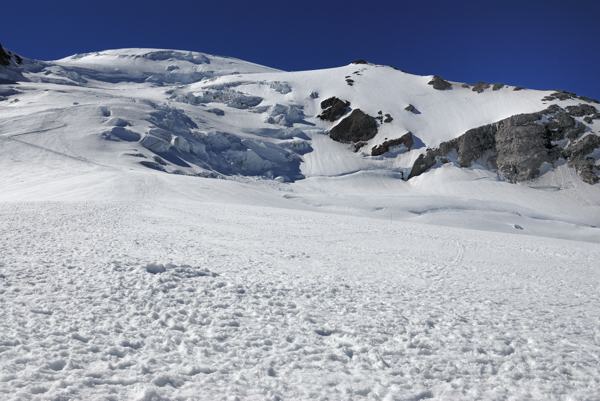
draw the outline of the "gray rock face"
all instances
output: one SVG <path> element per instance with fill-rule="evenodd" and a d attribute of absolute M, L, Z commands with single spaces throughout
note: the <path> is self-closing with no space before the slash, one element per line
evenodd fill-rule
<path fill-rule="evenodd" d="M 578 104 L 580 105 L 571 106 L 567 106 L 566 109 L 568 114 L 572 116 L 579 117 L 596 114 L 597 110 L 594 106 L 587 104 Z"/>
<path fill-rule="evenodd" d="M 600 119 L 600 113 L 594 113 L 593 115 L 584 117 L 583 119 L 586 123 L 591 124 L 595 121 L 594 120 Z"/>
<path fill-rule="evenodd" d="M 566 156 L 569 158 L 569 165 L 574 168 L 583 181 L 590 184 L 597 184 L 600 180 L 600 169 L 595 164 L 595 159 L 589 155 L 595 150 L 600 147 L 600 137 L 592 134 L 591 133 L 568 147 L 565 151 Z"/>
<path fill-rule="evenodd" d="M 0 85 L 9 84 L 13 84 L 17 82 L 24 81 L 28 81 L 22 74 L 22 70 L 20 66 L 19 66 L 23 61 L 21 57 L 3 48 L 0 43 Z M 4 100 L 4 95 L 0 95 L 0 100 Z"/>
<path fill-rule="evenodd" d="M 390 149 L 394 147 L 404 145 L 408 151 L 412 148 L 414 142 L 413 140 L 412 133 L 408 132 L 399 138 L 388 140 L 379 145 L 373 147 L 371 151 L 371 156 L 377 156 L 382 155 L 390 151 Z"/>
<path fill-rule="evenodd" d="M 439 156 L 435 150 L 431 149 L 427 149 L 427 151 L 419 156 L 415 161 L 412 166 L 411 171 L 407 179 L 410 179 L 414 177 L 419 176 L 438 164 L 439 162 L 438 158 Z"/>
<path fill-rule="evenodd" d="M 600 146 L 600 137 L 591 134 L 578 141 L 574 142 L 587 128 L 574 119 L 564 109 L 554 105 L 545 110 L 537 113 L 516 115 L 495 123 L 472 129 L 456 139 L 442 143 L 437 149 L 429 149 L 416 160 L 408 178 L 417 176 L 433 167 L 448 162 L 454 158 L 460 167 L 468 167 L 477 162 L 495 170 L 510 183 L 533 179 L 539 176 L 543 163 L 552 163 L 564 156 L 585 182 L 594 183 L 598 181 L 597 170 L 594 166 L 594 161 L 585 158 Z M 571 144 L 564 150 L 552 141 L 566 141 Z"/>
<path fill-rule="evenodd" d="M 443 142 L 438 149 L 427 149 L 426 153 L 419 156 L 415 162 L 407 179 L 420 175 L 435 166 L 449 161 L 448 156 L 456 151 L 458 164 L 462 167 L 466 167 L 471 166 L 472 162 L 483 157 L 486 153 L 495 148 L 495 139 L 496 127 L 492 125 L 486 125 L 468 131 L 460 137 L 447 142 Z M 495 159 L 489 160 L 495 168 Z"/>
<path fill-rule="evenodd" d="M 452 87 L 451 83 L 445 80 L 441 77 L 436 75 L 434 75 L 432 79 L 428 84 L 428 85 L 432 85 L 434 89 L 439 90 L 447 90 L 452 89 Z"/>
<path fill-rule="evenodd" d="M 0 65 L 6 66 L 10 64 L 11 59 L 11 55 L 3 48 L 1 44 L 0 45 Z"/>
<path fill-rule="evenodd" d="M 551 101 L 558 100 L 562 101 L 572 99 L 578 99 L 590 103 L 600 103 L 600 101 L 584 96 L 580 96 L 574 93 L 566 91 L 556 91 L 547 96 L 546 96 L 541 100 L 546 101 Z"/>
<path fill-rule="evenodd" d="M 600 176 L 600 171 L 595 165 L 594 161 L 590 159 L 583 159 L 569 162 L 569 165 L 574 168 L 582 180 L 587 183 L 591 185 L 596 184 L 600 181 L 599 174 Z"/>
<path fill-rule="evenodd" d="M 557 151 L 552 152 L 553 147 L 550 142 L 549 132 L 545 126 L 534 121 L 520 121 L 517 119 L 510 118 L 500 123 L 496 135 L 497 165 L 500 173 L 511 182 L 517 182 L 532 179 L 538 176 L 541 165 L 545 162 L 552 162 L 557 159 L 559 155 Z"/>
<path fill-rule="evenodd" d="M 574 98 L 576 95 L 573 93 L 562 91 L 558 91 L 544 97 L 542 100 L 545 101 L 551 101 L 558 100 L 562 101 Z"/>
<path fill-rule="evenodd" d="M 323 111 L 318 117 L 323 120 L 333 122 L 337 120 L 347 113 L 350 109 L 350 102 L 342 100 L 336 97 L 330 97 L 330 98 L 323 100 L 320 105 Z"/>
<path fill-rule="evenodd" d="M 572 144 L 565 149 L 565 154 L 572 159 L 579 159 L 584 158 L 592 153 L 596 149 L 600 146 L 600 136 L 589 134 L 584 137 L 578 141 Z"/>
<path fill-rule="evenodd" d="M 481 93 L 487 89 L 490 88 L 490 84 L 485 82 L 479 82 L 475 84 L 474 83 L 472 90 L 478 93 Z"/>
<path fill-rule="evenodd" d="M 566 112 L 556 106 L 552 106 L 548 109 L 556 110 L 556 112 L 553 119 L 547 123 L 546 127 L 550 130 L 550 135 L 551 139 L 557 141 L 565 138 L 573 140 L 579 137 L 587 129 L 585 125 L 577 121 Z"/>
<path fill-rule="evenodd" d="M 495 146 L 495 132 L 494 127 L 488 125 L 473 129 L 468 131 L 456 140 L 455 146 L 453 143 L 455 149 L 460 150 L 458 153 L 458 161 L 461 167 L 465 167 L 470 166 L 473 162 L 482 157 L 487 151 Z"/>
<path fill-rule="evenodd" d="M 376 119 L 363 112 L 359 109 L 355 109 L 345 118 L 338 124 L 329 131 L 329 135 L 333 140 L 344 143 L 356 143 L 370 140 L 377 134 L 378 128 Z"/>

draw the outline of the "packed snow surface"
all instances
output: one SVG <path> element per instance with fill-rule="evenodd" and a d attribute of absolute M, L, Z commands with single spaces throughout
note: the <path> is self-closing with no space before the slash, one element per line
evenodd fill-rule
<path fill-rule="evenodd" d="M 406 182 L 399 177 L 425 148 L 459 136 L 466 130 L 516 114 L 543 110 L 548 92 L 505 88 L 480 94 L 456 84 L 451 91 L 437 91 L 427 84 L 429 79 L 382 66 L 356 64 L 327 70 L 287 73 L 235 59 L 191 52 L 150 49 L 124 49 L 78 55 L 53 62 L 24 61 L 23 74 L 27 81 L 9 86 L 0 108 L 0 400 L 130 400 L 135 401 L 202 400 L 598 400 L 600 392 L 600 246 L 600 186 L 586 184 L 565 164 L 531 182 L 510 185 L 486 169 L 443 166 Z M 411 131 L 423 146 L 391 157 L 372 157 L 331 140 L 325 133 L 332 124 L 316 118 L 321 100 L 336 95 L 371 114 L 390 113 L 395 120 L 384 125 L 369 146 Z M 421 115 L 403 110 L 413 104 Z"/>

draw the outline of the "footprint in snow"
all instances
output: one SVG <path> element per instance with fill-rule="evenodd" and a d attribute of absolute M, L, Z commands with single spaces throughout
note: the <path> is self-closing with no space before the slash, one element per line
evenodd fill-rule
<path fill-rule="evenodd" d="M 59 371 L 63 369 L 66 365 L 68 363 L 64 360 L 60 359 L 56 360 L 55 360 L 48 363 L 47 367 L 52 370 L 55 371 Z"/>
<path fill-rule="evenodd" d="M 317 335 L 327 337 L 325 336 L 329 336 L 333 334 L 333 331 L 328 329 L 316 329 L 314 330 Z"/>
<path fill-rule="evenodd" d="M 149 273 L 153 274 L 157 274 L 164 273 L 166 270 L 165 266 L 161 264 L 154 263 L 150 263 L 145 266 L 145 270 Z"/>

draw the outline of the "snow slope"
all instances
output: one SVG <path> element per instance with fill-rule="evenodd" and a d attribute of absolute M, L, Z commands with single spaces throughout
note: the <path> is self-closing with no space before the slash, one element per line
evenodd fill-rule
<path fill-rule="evenodd" d="M 513 232 L 515 223 L 531 234 L 598 241 L 600 187 L 585 184 L 565 165 L 546 173 L 535 182 L 513 185 L 499 180 L 495 173 L 475 168 L 463 169 L 447 166 L 406 182 L 398 179 L 406 175 L 419 154 L 468 130 L 515 114 L 539 111 L 554 102 L 564 107 L 580 103 L 577 98 L 550 102 L 545 99 L 552 91 L 517 90 L 510 86 L 478 93 L 455 82 L 452 90 L 440 91 L 428 84 L 430 77 L 412 75 L 387 66 L 360 64 L 316 71 L 284 72 L 234 59 L 183 51 L 148 49 L 121 49 L 72 56 L 53 62 L 26 60 L 17 68 L 27 81 L 5 87 L 15 92 L 0 103 L 0 140 L 6 144 L 16 142 L 31 149 L 45 149 L 46 155 L 35 153 L 30 159 L 20 150 L 16 151 L 23 164 L 14 164 L 11 159 L 3 159 L 3 170 L 17 168 L 24 173 L 38 165 L 36 158 L 62 157 L 123 172 L 147 170 L 151 168 L 172 173 L 234 179 L 276 178 L 282 182 L 297 181 L 285 189 L 294 192 L 295 202 L 322 208 L 352 210 L 357 214 L 393 215 L 419 221 Z M 380 125 L 377 135 L 358 152 L 329 138 L 326 131 L 336 124 L 319 119 L 320 101 L 334 95 L 371 115 L 390 114 L 394 120 Z M 411 150 L 372 157 L 368 150 L 388 139 L 398 138 L 410 130 L 417 144 Z M 420 114 L 404 110 L 412 104 Z M 597 134 L 596 121 L 590 134 Z"/>
<path fill-rule="evenodd" d="M 233 58 L 217 56 L 196 52 L 178 50 L 148 49 L 134 48 L 136 49 L 120 49 L 74 55 L 57 61 L 53 64 L 71 73 L 77 73 L 90 79 L 111 82 L 128 82 L 137 81 L 161 84 L 166 83 L 190 83 L 221 75 L 277 71 L 274 69 L 258 65 Z"/>
<path fill-rule="evenodd" d="M 2 202 L 1 207 L 0 324 L 0 393 L 5 400 L 85 399 L 90 400 L 338 400 L 482 400 L 593 400 L 600 390 L 600 376 L 597 368 L 600 345 L 597 259 L 600 255 L 598 244 L 443 227 L 335 213 L 323 213 L 295 207 L 253 184 L 151 173 L 135 173 L 125 182 L 110 174 L 87 174 L 86 178 L 107 186 L 88 193 L 72 189 L 63 199 Z M 93 194 L 116 197 L 120 200 L 95 199 Z M 42 185 L 65 185 L 60 180 Z"/>
<path fill-rule="evenodd" d="M 415 76 L 386 66 L 356 64 L 318 71 L 284 72 L 234 59 L 191 52 L 150 49 L 123 49 L 78 55 L 51 62 L 28 60 L 10 68 L 24 76 L 20 83 L 0 85 L 0 187 L 0 398 L 10 400 L 399 400 L 595 400 L 600 391 L 599 269 L 600 186 L 585 184 L 568 165 L 557 166 L 533 181 L 511 185 L 484 168 L 459 168 L 448 164 L 405 182 L 400 177 L 424 149 L 461 135 L 465 130 L 521 113 L 540 111 L 552 103 L 542 99 L 552 92 L 504 88 L 477 93 L 456 83 L 450 91 L 437 91 L 427 84 L 432 77 Z M 336 123 L 319 120 L 320 101 L 334 95 L 371 114 L 388 113 L 393 117 L 360 152 L 330 139 L 326 132 Z M 372 157 L 368 148 L 411 131 L 421 144 L 410 151 Z M 580 103 L 570 99 L 555 102 L 563 106 Z M 421 114 L 404 110 L 411 103 Z M 598 133 L 597 120 L 587 135 Z"/>

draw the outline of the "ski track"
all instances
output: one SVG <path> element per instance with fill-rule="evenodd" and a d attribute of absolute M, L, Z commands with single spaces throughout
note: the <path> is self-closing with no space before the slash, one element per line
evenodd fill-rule
<path fill-rule="evenodd" d="M 0 400 L 421 400 L 594 400 L 600 394 L 599 261 L 600 250 L 596 244 L 466 230 L 303 211 L 206 202 L 193 208 L 182 200 L 164 203 L 148 192 L 143 202 L 25 202 L 0 204 Z M 145 267 L 150 263 L 166 264 L 166 271 L 152 275 Z"/>

